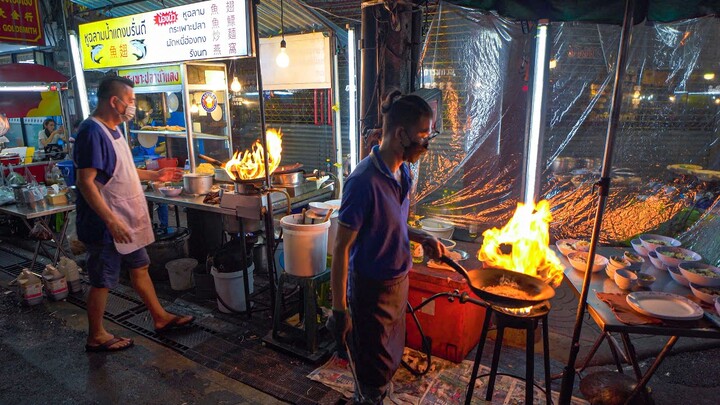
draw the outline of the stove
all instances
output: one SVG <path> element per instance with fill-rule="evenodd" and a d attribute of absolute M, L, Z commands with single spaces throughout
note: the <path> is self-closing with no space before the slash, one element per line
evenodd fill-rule
<path fill-rule="evenodd" d="M 296 184 L 273 184 L 273 188 L 281 188 L 287 191 L 290 197 L 295 197 L 317 190 L 317 182 L 304 181 Z"/>

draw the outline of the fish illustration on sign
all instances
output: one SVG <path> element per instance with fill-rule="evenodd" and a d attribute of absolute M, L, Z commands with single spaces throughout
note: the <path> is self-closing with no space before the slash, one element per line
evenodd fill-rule
<path fill-rule="evenodd" d="M 135 50 L 131 53 L 136 57 L 136 60 L 139 60 L 145 57 L 147 52 L 146 46 L 144 43 L 144 39 L 140 39 L 142 40 L 132 40 L 131 39 L 130 44 L 134 49 Z"/>
<path fill-rule="evenodd" d="M 91 51 L 91 58 L 94 62 L 99 64 L 101 59 L 103 58 L 102 56 L 98 57 L 99 53 L 101 52 L 104 47 L 102 44 L 96 44 L 98 45 L 93 45 Z"/>

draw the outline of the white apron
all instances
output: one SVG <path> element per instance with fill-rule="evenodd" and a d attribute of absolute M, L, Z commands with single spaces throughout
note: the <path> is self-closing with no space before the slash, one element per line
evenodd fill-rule
<path fill-rule="evenodd" d="M 98 184 L 101 195 L 112 212 L 128 226 L 132 239 L 131 243 L 122 243 L 114 242 L 118 252 L 122 254 L 128 254 L 153 243 L 155 239 L 147 204 L 134 163 L 130 149 L 124 137 L 115 139 L 106 126 L 100 121 L 93 117 L 93 119 L 103 130 L 112 143 L 116 156 L 116 166 L 111 178 L 105 185 Z"/>

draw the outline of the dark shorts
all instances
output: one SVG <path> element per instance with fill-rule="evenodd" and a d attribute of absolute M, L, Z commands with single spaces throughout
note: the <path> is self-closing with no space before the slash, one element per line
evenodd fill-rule
<path fill-rule="evenodd" d="M 128 254 L 124 255 L 118 252 L 115 247 L 114 243 L 106 244 L 87 244 L 88 251 L 87 268 L 90 283 L 93 287 L 100 288 L 113 288 L 118 285 L 121 268 L 124 267 L 131 269 L 141 268 L 150 265 L 150 260 L 145 248 L 142 248 Z"/>

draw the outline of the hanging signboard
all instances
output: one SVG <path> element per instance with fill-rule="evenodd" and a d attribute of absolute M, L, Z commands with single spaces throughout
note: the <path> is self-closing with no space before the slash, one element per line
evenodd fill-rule
<path fill-rule="evenodd" d="M 2 0 L 0 4 L 0 42 L 10 42 L 37 45 L 45 45 L 43 29 L 39 7 L 39 0 Z"/>
<path fill-rule="evenodd" d="M 134 69 L 118 69 L 118 76 L 124 77 L 132 81 L 136 87 L 162 86 L 169 85 L 178 85 L 182 84 L 180 69 L 180 65 L 166 65 L 168 66 L 153 67 Z"/>
<path fill-rule="evenodd" d="M 84 69 L 98 69 L 138 65 L 157 64 L 190 60 L 248 56 L 250 49 L 248 44 L 249 30 L 247 4 L 245 0 L 212 0 L 197 3 L 79 25 L 79 37 Z"/>
<path fill-rule="evenodd" d="M 260 58 L 263 80 L 263 88 L 267 90 L 308 89 L 331 88 L 331 67 L 330 38 L 322 32 L 297 35 L 285 36 L 287 54 L 289 58 L 289 65 L 283 69 L 276 64 L 276 57 L 280 50 L 281 37 L 265 38 L 260 38 Z"/>

